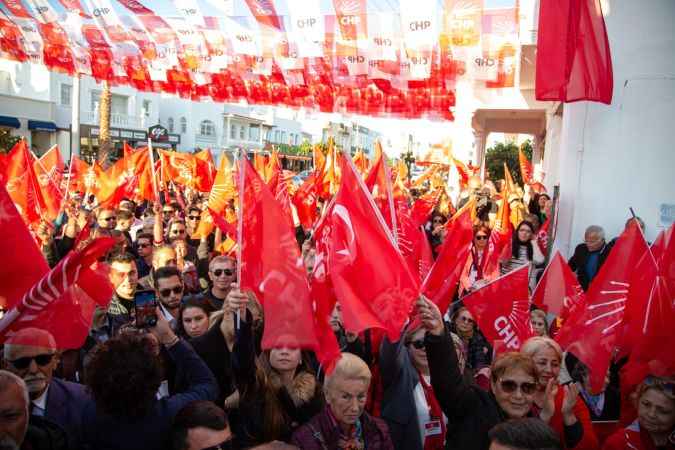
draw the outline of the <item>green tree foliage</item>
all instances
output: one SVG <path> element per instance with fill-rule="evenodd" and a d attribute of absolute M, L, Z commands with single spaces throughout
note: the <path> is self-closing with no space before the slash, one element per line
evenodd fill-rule
<path fill-rule="evenodd" d="M 486 176 L 495 183 L 499 180 L 504 178 L 504 164 L 505 162 L 515 182 L 522 186 L 523 183 L 520 171 L 518 152 L 518 146 L 512 142 L 507 143 L 498 143 L 493 147 L 487 149 L 485 161 L 487 171 Z M 531 141 L 527 140 L 521 146 L 527 158 L 531 160 L 532 156 L 532 148 Z"/>
<path fill-rule="evenodd" d="M 15 136 L 11 134 L 10 130 L 6 129 L 0 129 L 0 153 L 8 153 L 13 147 L 20 139 L 20 136 Z"/>

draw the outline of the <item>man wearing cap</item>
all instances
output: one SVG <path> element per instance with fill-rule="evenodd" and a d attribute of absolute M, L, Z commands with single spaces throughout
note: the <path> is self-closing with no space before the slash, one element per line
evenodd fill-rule
<path fill-rule="evenodd" d="M 31 415 L 43 417 L 53 422 L 63 428 L 67 434 L 71 448 L 79 448 L 81 432 L 81 416 L 82 408 L 88 397 L 83 385 L 69 382 L 53 377 L 53 373 L 59 362 L 59 358 L 54 337 L 47 331 L 36 328 L 26 328 L 17 332 L 6 340 L 4 348 L 4 368 L 23 379 L 27 386 L 30 400 L 30 411 Z"/>

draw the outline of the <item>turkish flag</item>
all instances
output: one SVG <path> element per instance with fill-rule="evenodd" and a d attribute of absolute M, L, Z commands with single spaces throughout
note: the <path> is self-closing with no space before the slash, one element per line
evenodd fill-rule
<path fill-rule="evenodd" d="M 395 245 L 393 238 L 365 186 L 349 160 L 343 157 L 341 171 L 342 177 L 339 189 L 330 212 L 331 236 L 328 258 L 329 273 L 338 300 L 341 304 L 345 328 L 356 333 L 372 328 L 383 328 L 392 342 L 399 340 L 401 330 L 419 293 L 417 277 L 412 274 L 407 264 Z"/>
<path fill-rule="evenodd" d="M 243 172 L 243 186 L 239 186 L 241 202 L 241 239 L 239 243 L 241 250 L 241 274 L 240 289 L 253 291 L 262 304 L 265 316 L 265 324 L 261 348 L 268 349 L 283 346 L 316 350 L 318 345 L 314 322 L 314 316 L 310 296 L 310 289 L 304 265 L 293 230 L 285 219 L 283 211 L 261 178 L 245 157 L 240 168 Z"/>
<path fill-rule="evenodd" d="M 5 186 L 9 194 L 24 220 L 29 226 L 36 224 L 43 218 L 46 212 L 46 208 L 45 204 L 34 169 L 34 158 L 27 148 L 25 139 L 21 139 L 12 149 L 7 156 L 5 161 L 4 174 Z"/>
<path fill-rule="evenodd" d="M 448 232 L 439 252 L 438 256 L 422 285 L 422 292 L 438 306 L 442 314 L 445 314 L 456 291 L 461 273 L 470 251 L 470 247 L 473 237 L 473 230 L 471 214 L 473 202 L 468 202 L 447 224 Z"/>
<path fill-rule="evenodd" d="M 61 188 L 61 184 L 64 172 L 64 164 L 59 147 L 55 145 L 32 164 L 45 204 L 45 218 L 53 222 L 60 213 L 64 197 Z"/>
<path fill-rule="evenodd" d="M 563 325 L 556 339 L 563 349 L 572 353 L 580 360 L 589 367 L 591 384 L 594 391 L 598 392 L 602 389 L 613 351 L 623 330 L 622 326 L 632 275 L 639 260 L 649 250 L 643 236 L 636 224 L 633 220 L 619 238 L 586 293 L 586 301 L 583 308 L 576 308 Z"/>
<path fill-rule="evenodd" d="M 549 314 L 553 314 L 564 319 L 573 308 L 583 304 L 585 295 L 575 275 L 571 270 L 567 262 L 557 250 L 545 270 L 532 295 L 532 303 Z"/>
<path fill-rule="evenodd" d="M 529 293 L 528 288 L 529 266 L 525 265 L 487 284 L 463 298 L 463 303 L 477 320 L 479 327 L 491 344 L 498 340 L 502 340 L 506 348 L 512 351 L 518 351 L 521 345 L 533 334 L 530 323 Z"/>
<path fill-rule="evenodd" d="M 613 72 L 609 42 L 605 26 L 600 0 L 545 0 L 540 3 L 539 16 L 539 30 L 537 38 L 537 55 L 535 88 L 537 100 L 571 102 L 582 100 L 596 101 L 611 104 L 613 89 Z"/>

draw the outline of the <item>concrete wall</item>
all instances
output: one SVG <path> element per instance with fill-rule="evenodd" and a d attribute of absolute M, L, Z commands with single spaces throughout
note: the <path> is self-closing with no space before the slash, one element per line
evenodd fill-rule
<path fill-rule="evenodd" d="M 646 221 L 646 238 L 652 241 L 660 230 L 657 212 L 660 204 L 675 204 L 675 152 L 672 147 L 675 109 L 675 3 L 671 0 L 652 0 L 648 2 L 636 2 L 632 0 L 609 0 L 604 2 L 614 70 L 614 92 L 612 105 L 582 102 L 564 105 L 559 145 L 556 145 L 558 120 L 549 121 L 544 166 L 548 188 L 559 182 L 561 189 L 561 207 L 556 246 L 567 256 L 583 238 L 584 229 L 591 224 L 603 225 L 609 237 L 619 235 L 628 216 L 630 205 Z"/>

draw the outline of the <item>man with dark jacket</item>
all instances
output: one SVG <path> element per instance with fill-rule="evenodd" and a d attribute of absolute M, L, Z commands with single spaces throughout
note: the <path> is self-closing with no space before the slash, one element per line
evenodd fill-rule
<path fill-rule="evenodd" d="M 580 244 L 576 247 L 573 255 L 569 260 L 569 266 L 576 274 L 578 280 L 582 288 L 586 291 L 608 256 L 613 246 L 613 242 L 607 243 L 605 239 L 605 233 L 603 228 L 593 224 L 586 229 L 584 237 L 584 243 Z"/>
<path fill-rule="evenodd" d="M 50 333 L 41 329 L 33 328 L 26 328 L 19 331 L 7 340 L 4 347 L 4 356 L 7 369 L 25 381 L 30 395 L 30 410 L 31 416 L 43 417 L 59 426 L 67 433 L 71 448 L 78 448 L 81 436 L 82 420 L 82 411 L 89 398 L 83 386 L 53 377 L 54 370 L 58 364 L 59 359 L 54 338 Z"/>
<path fill-rule="evenodd" d="M 148 334 L 122 334 L 101 344 L 87 367 L 86 380 L 93 397 L 85 406 L 83 412 L 83 449 L 109 450 L 122 448 L 130 450 L 162 450 L 167 448 L 171 424 L 178 411 L 190 402 L 198 400 L 214 400 L 219 393 L 213 375 L 189 344 L 182 341 L 174 334 L 164 316 L 157 311 L 157 326 L 150 329 Z M 179 372 L 183 372 L 188 390 L 158 400 L 156 396 L 162 380 L 162 373 L 159 360 L 160 345 L 164 347 Z"/>

